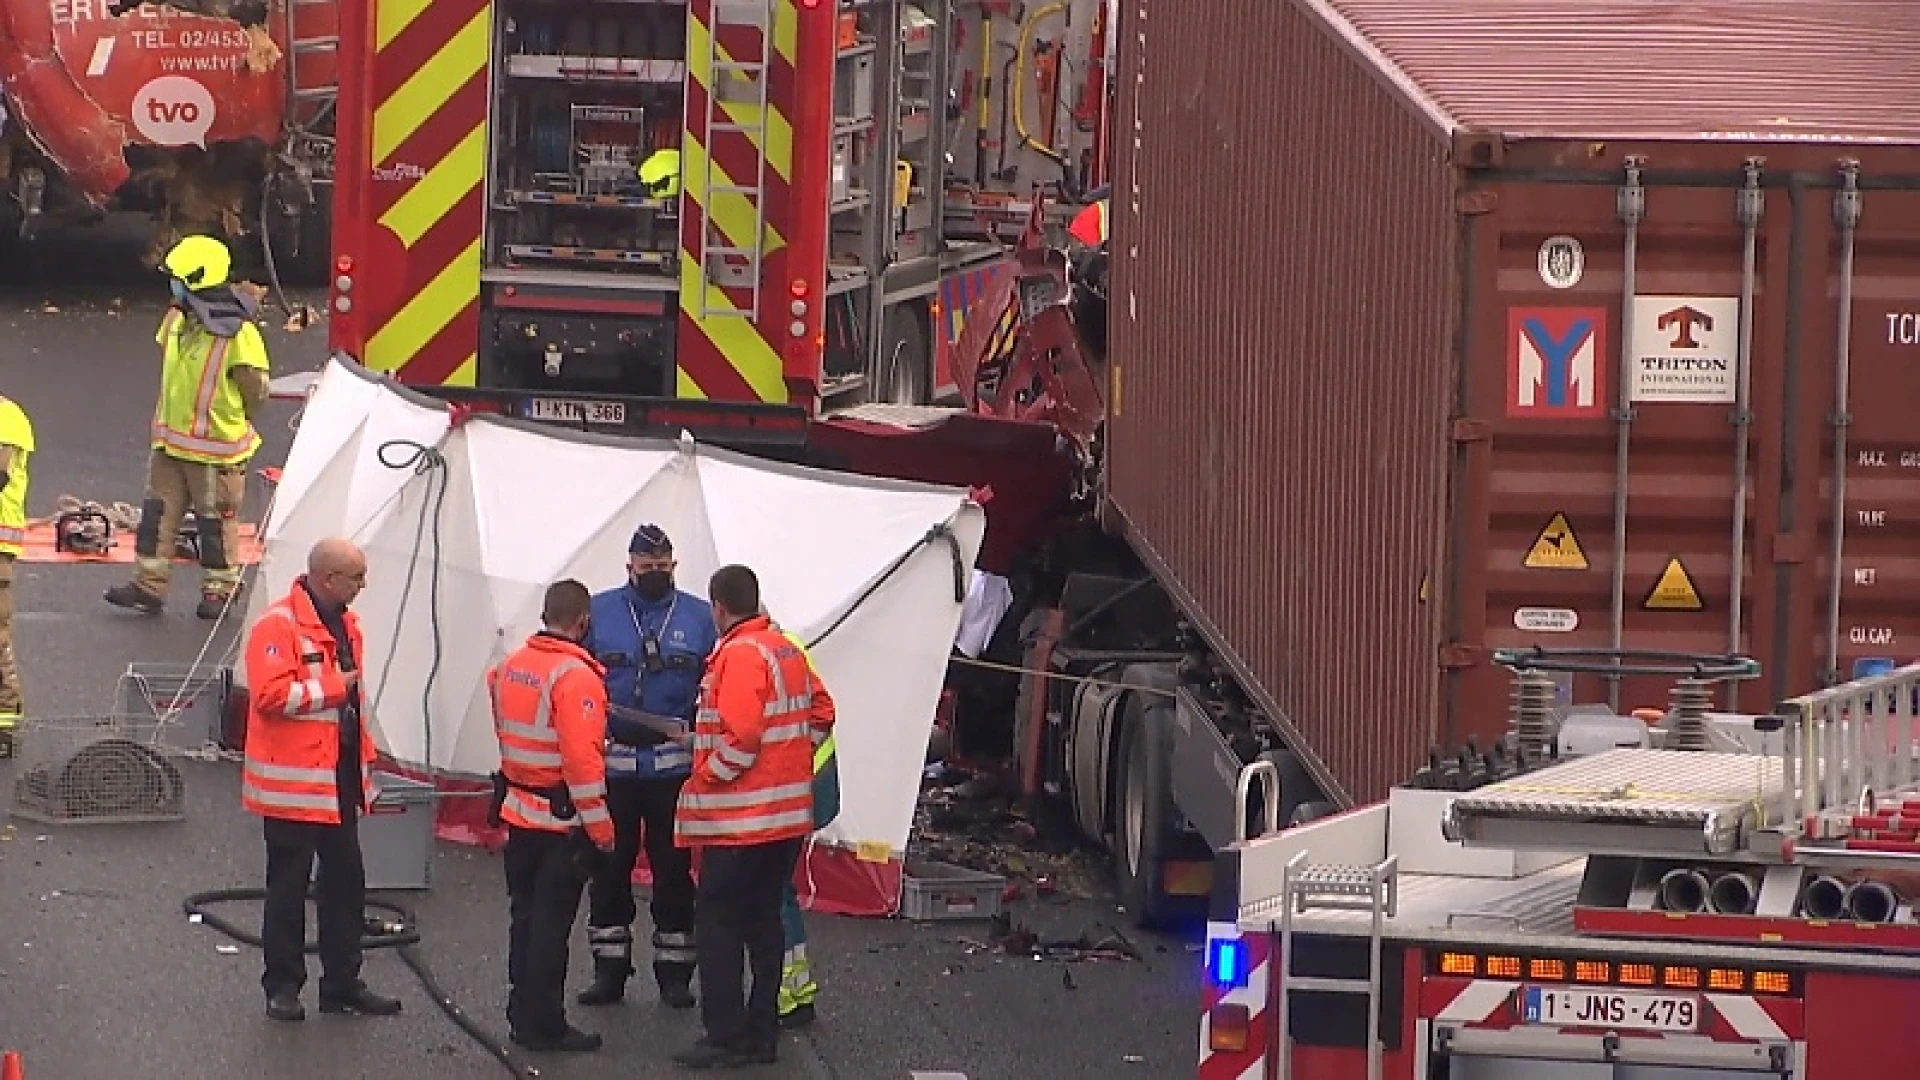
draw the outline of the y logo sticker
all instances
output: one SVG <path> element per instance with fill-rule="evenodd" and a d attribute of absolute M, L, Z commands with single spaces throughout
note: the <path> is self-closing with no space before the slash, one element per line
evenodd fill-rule
<path fill-rule="evenodd" d="M 1604 417 L 1609 403 L 1604 388 L 1606 310 L 1599 308 L 1511 308 L 1509 314 L 1506 415 L 1511 418 L 1567 419 Z"/>

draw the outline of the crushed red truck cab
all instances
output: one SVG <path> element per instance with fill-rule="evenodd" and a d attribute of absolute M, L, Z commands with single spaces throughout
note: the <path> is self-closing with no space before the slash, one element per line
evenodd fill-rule
<path fill-rule="evenodd" d="M 237 21 L 149 3 L 120 14 L 98 0 L 9 0 L 0 6 L 0 81 L 6 89 L 11 115 L 64 171 L 76 190 L 99 204 L 109 200 L 132 176 L 124 150 L 130 145 L 176 148 L 253 139 L 270 145 L 277 141 L 288 94 L 280 63 L 282 48 L 263 27 L 247 28 Z"/>

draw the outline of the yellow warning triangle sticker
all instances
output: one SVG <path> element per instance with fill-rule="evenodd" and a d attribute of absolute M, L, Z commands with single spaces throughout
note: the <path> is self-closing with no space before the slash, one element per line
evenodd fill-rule
<path fill-rule="evenodd" d="M 1556 512 L 1534 541 L 1523 561 L 1525 568 L 1551 570 L 1589 570 L 1589 562 L 1574 534 L 1566 515 L 1562 512 Z"/>
<path fill-rule="evenodd" d="M 1704 609 L 1704 603 L 1691 577 L 1678 556 L 1670 557 L 1666 566 L 1642 605 L 1643 610 L 1700 611 Z"/>

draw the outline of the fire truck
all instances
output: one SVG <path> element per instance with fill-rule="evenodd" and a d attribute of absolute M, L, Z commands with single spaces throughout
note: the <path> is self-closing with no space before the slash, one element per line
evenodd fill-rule
<path fill-rule="evenodd" d="M 1016 273 L 1006 245 L 1037 215 L 1054 223 L 1105 177 L 1110 0 L 920 7 L 894 0 L 661 0 L 560 4 L 550 0 L 343 0 L 330 315 L 332 347 L 400 382 L 471 406 L 615 433 L 679 431 L 749 446 L 798 442 L 810 418 L 860 402 L 925 403 L 957 394 L 954 350 L 974 313 Z M 665 162 L 663 174 L 644 181 L 642 165 Z"/>
<path fill-rule="evenodd" d="M 1281 831 L 1272 809 L 1282 802 L 1272 765 L 1255 763 L 1239 776 L 1239 806 L 1248 829 L 1221 853 L 1206 947 L 1206 991 L 1200 1030 L 1199 1077 L 1295 1080 L 1727 1080 L 1756 1077 L 1826 1080 L 1917 1075 L 1920 1035 L 1907 1020 L 1920 997 L 1920 928 L 1913 917 L 1920 852 L 1920 759 L 1914 754 L 1920 666 L 1871 665 L 1852 681 L 1791 699 L 1760 715 L 1712 712 L 1714 685 L 1753 678 L 1759 666 L 1740 656 L 1531 649 L 1504 650 L 1496 659 L 1515 674 L 1509 736 L 1482 760 L 1440 764 L 1378 804 Z M 1572 674 L 1672 678 L 1671 706 L 1652 719 L 1560 704 L 1555 682 Z"/>

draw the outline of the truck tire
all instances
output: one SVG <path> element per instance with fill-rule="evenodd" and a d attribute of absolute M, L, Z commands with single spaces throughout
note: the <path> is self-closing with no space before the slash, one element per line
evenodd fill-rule
<path fill-rule="evenodd" d="M 1129 695 L 1123 708 L 1118 759 L 1113 847 L 1117 892 L 1137 927 L 1159 929 L 1172 922 L 1176 906 L 1162 889 L 1162 866 L 1173 844 L 1169 731 L 1171 705 L 1137 693 Z"/>
<path fill-rule="evenodd" d="M 886 315 L 878 381 L 871 396 L 872 401 L 889 404 L 916 405 L 926 404 L 930 393 L 932 358 L 929 346 L 929 335 L 919 302 L 906 302 L 894 306 Z"/>

